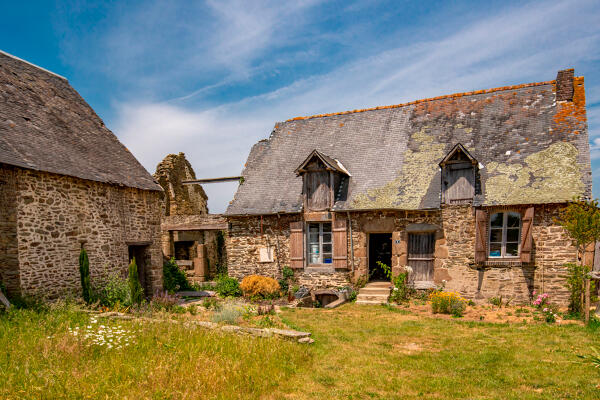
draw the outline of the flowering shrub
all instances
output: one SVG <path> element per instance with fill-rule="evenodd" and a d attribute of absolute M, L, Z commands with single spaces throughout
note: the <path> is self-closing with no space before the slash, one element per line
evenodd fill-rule
<path fill-rule="evenodd" d="M 88 344 L 106 348 L 107 349 L 120 349 L 135 343 L 135 337 L 133 332 L 127 330 L 118 325 L 117 326 L 113 326 L 98 324 L 98 320 L 94 317 L 89 320 L 89 324 L 82 329 L 78 327 L 73 328 L 68 328 L 70 334 L 88 342 Z"/>
<path fill-rule="evenodd" d="M 439 313 L 450 314 L 457 317 L 461 317 L 466 309 L 466 300 L 456 293 L 450 292 L 435 291 L 430 294 L 429 299 L 431 301 L 432 309 L 432 313 Z"/>
<path fill-rule="evenodd" d="M 538 308 L 540 309 L 542 308 L 549 303 L 549 296 L 546 292 L 537 296 L 536 300 L 534 300 L 532 304 Z M 535 297 L 536 292 L 534 290 L 533 294 Z"/>
<path fill-rule="evenodd" d="M 556 314 L 555 310 L 549 307 L 546 307 L 542 310 L 544 315 L 546 323 L 555 323 L 558 316 L 558 314 Z"/>
<path fill-rule="evenodd" d="M 240 286 L 245 296 L 253 298 L 262 298 L 266 299 L 278 297 L 280 290 L 280 285 L 275 279 L 263 276 L 255 275 L 251 275 L 244 278 Z"/>
<path fill-rule="evenodd" d="M 162 292 L 157 292 L 154 296 L 151 301 L 151 308 L 158 311 L 162 310 L 167 311 L 172 311 L 179 303 L 179 298 L 172 294 L 170 294 L 166 291 Z"/>

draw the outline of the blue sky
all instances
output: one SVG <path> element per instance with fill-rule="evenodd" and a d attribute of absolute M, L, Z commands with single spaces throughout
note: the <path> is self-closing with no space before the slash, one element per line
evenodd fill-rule
<path fill-rule="evenodd" d="M 157 163 L 168 153 L 184 151 L 199 177 L 239 175 L 252 144 L 268 136 L 276 122 L 297 116 L 400 103 L 421 98 L 471 90 L 554 79 L 558 70 L 570 67 L 585 77 L 595 197 L 600 197 L 600 4 L 597 0 L 528 2 L 494 1 L 481 2 L 413 1 L 321 1 L 317 0 L 275 1 L 228 0 L 204 1 L 138 1 L 8 2 L 2 6 L 3 21 L 0 27 L 0 49 L 65 76 L 150 172 L 154 172 Z M 206 185 L 211 212 L 222 212 L 235 191 L 235 183 Z"/>

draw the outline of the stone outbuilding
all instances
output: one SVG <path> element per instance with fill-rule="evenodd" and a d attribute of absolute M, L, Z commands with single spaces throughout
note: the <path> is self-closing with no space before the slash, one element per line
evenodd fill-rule
<path fill-rule="evenodd" d="M 528 302 L 534 290 L 548 292 L 556 303 L 567 303 L 564 263 L 577 261 L 577 251 L 565 230 L 553 221 L 567 202 L 577 196 L 591 197 L 591 173 L 583 77 L 575 77 L 573 69 L 560 71 L 556 80 L 461 93 L 384 107 L 297 118 L 276 124 L 269 138 L 254 145 L 247 160 L 242 182 L 226 213 L 230 226 L 227 248 L 229 274 L 239 278 L 253 273 L 279 278 L 284 265 L 292 268 L 299 283 L 314 289 L 348 285 L 352 282 L 382 279 L 384 275 L 378 261 L 391 266 L 394 272 L 410 265 L 414 284 L 418 288 L 441 286 L 475 300 L 498 296 L 518 302 Z"/>
<path fill-rule="evenodd" d="M 129 259 L 136 257 L 141 281 L 148 296 L 162 287 L 162 259 L 160 241 L 160 203 L 161 187 L 70 85 L 67 79 L 0 51 L 0 279 L 10 295 L 35 294 L 51 298 L 81 290 L 78 263 L 79 250 L 84 247 L 89 255 L 92 284 L 98 285 L 113 272 L 126 276 Z"/>
<path fill-rule="evenodd" d="M 225 248 L 225 242 L 227 223 L 221 215 L 209 213 L 207 204 L 208 198 L 201 185 L 184 183 L 196 180 L 195 172 L 183 153 L 167 155 L 158 165 L 154 176 L 163 189 L 164 193 L 161 230 L 161 238 L 163 255 L 166 259 L 173 257 L 180 268 L 185 271 L 191 282 L 203 282 L 216 275 L 218 271 L 224 268 L 226 263 Z"/>

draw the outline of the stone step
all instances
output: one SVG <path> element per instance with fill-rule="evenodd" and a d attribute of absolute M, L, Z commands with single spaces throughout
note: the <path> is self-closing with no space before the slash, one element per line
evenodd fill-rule
<path fill-rule="evenodd" d="M 363 305 L 378 305 L 385 304 L 389 303 L 387 301 L 371 300 L 358 300 L 357 299 L 356 304 Z"/>
<path fill-rule="evenodd" d="M 357 302 L 360 301 L 376 301 L 380 302 L 387 303 L 389 296 L 389 292 L 388 294 L 382 295 L 371 295 L 359 294 L 357 297 Z"/>
<path fill-rule="evenodd" d="M 385 295 L 389 295 L 391 290 L 389 288 L 381 287 L 370 287 L 366 286 L 368 287 L 364 287 L 359 290 L 359 294 L 367 294 L 371 295 L 371 294 L 375 295 L 378 294 Z"/>
<path fill-rule="evenodd" d="M 377 281 L 373 282 L 369 282 L 365 287 L 379 287 L 392 288 L 393 286 L 391 282 L 387 281 Z"/>

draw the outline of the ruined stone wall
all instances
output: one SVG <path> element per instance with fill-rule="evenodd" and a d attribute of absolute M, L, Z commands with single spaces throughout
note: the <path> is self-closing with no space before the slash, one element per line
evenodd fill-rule
<path fill-rule="evenodd" d="M 16 295 L 20 293 L 20 282 L 18 266 L 17 218 L 17 169 L 12 167 L 0 164 L 0 280 L 5 286 L 9 295 Z"/>
<path fill-rule="evenodd" d="M 129 244 L 148 244 L 149 263 L 146 274 L 151 291 L 162 288 L 162 260 L 160 244 L 160 215 L 159 192 L 117 186 L 37 171 L 18 169 L 18 189 L 19 193 L 17 207 L 19 260 L 22 290 L 27 293 L 40 293 L 49 297 L 54 297 L 69 291 L 79 292 L 80 288 L 78 258 L 82 242 L 88 253 L 92 284 L 99 283 L 113 272 L 118 272 L 125 276 L 127 272 Z"/>
<path fill-rule="evenodd" d="M 191 165 L 187 160 L 184 153 L 177 154 L 168 154 L 158 165 L 154 176 L 164 191 L 164 215 L 168 216 L 173 215 L 196 215 L 208 213 L 207 201 L 207 197 L 201 185 L 183 185 L 181 181 L 197 179 L 195 173 Z"/>

